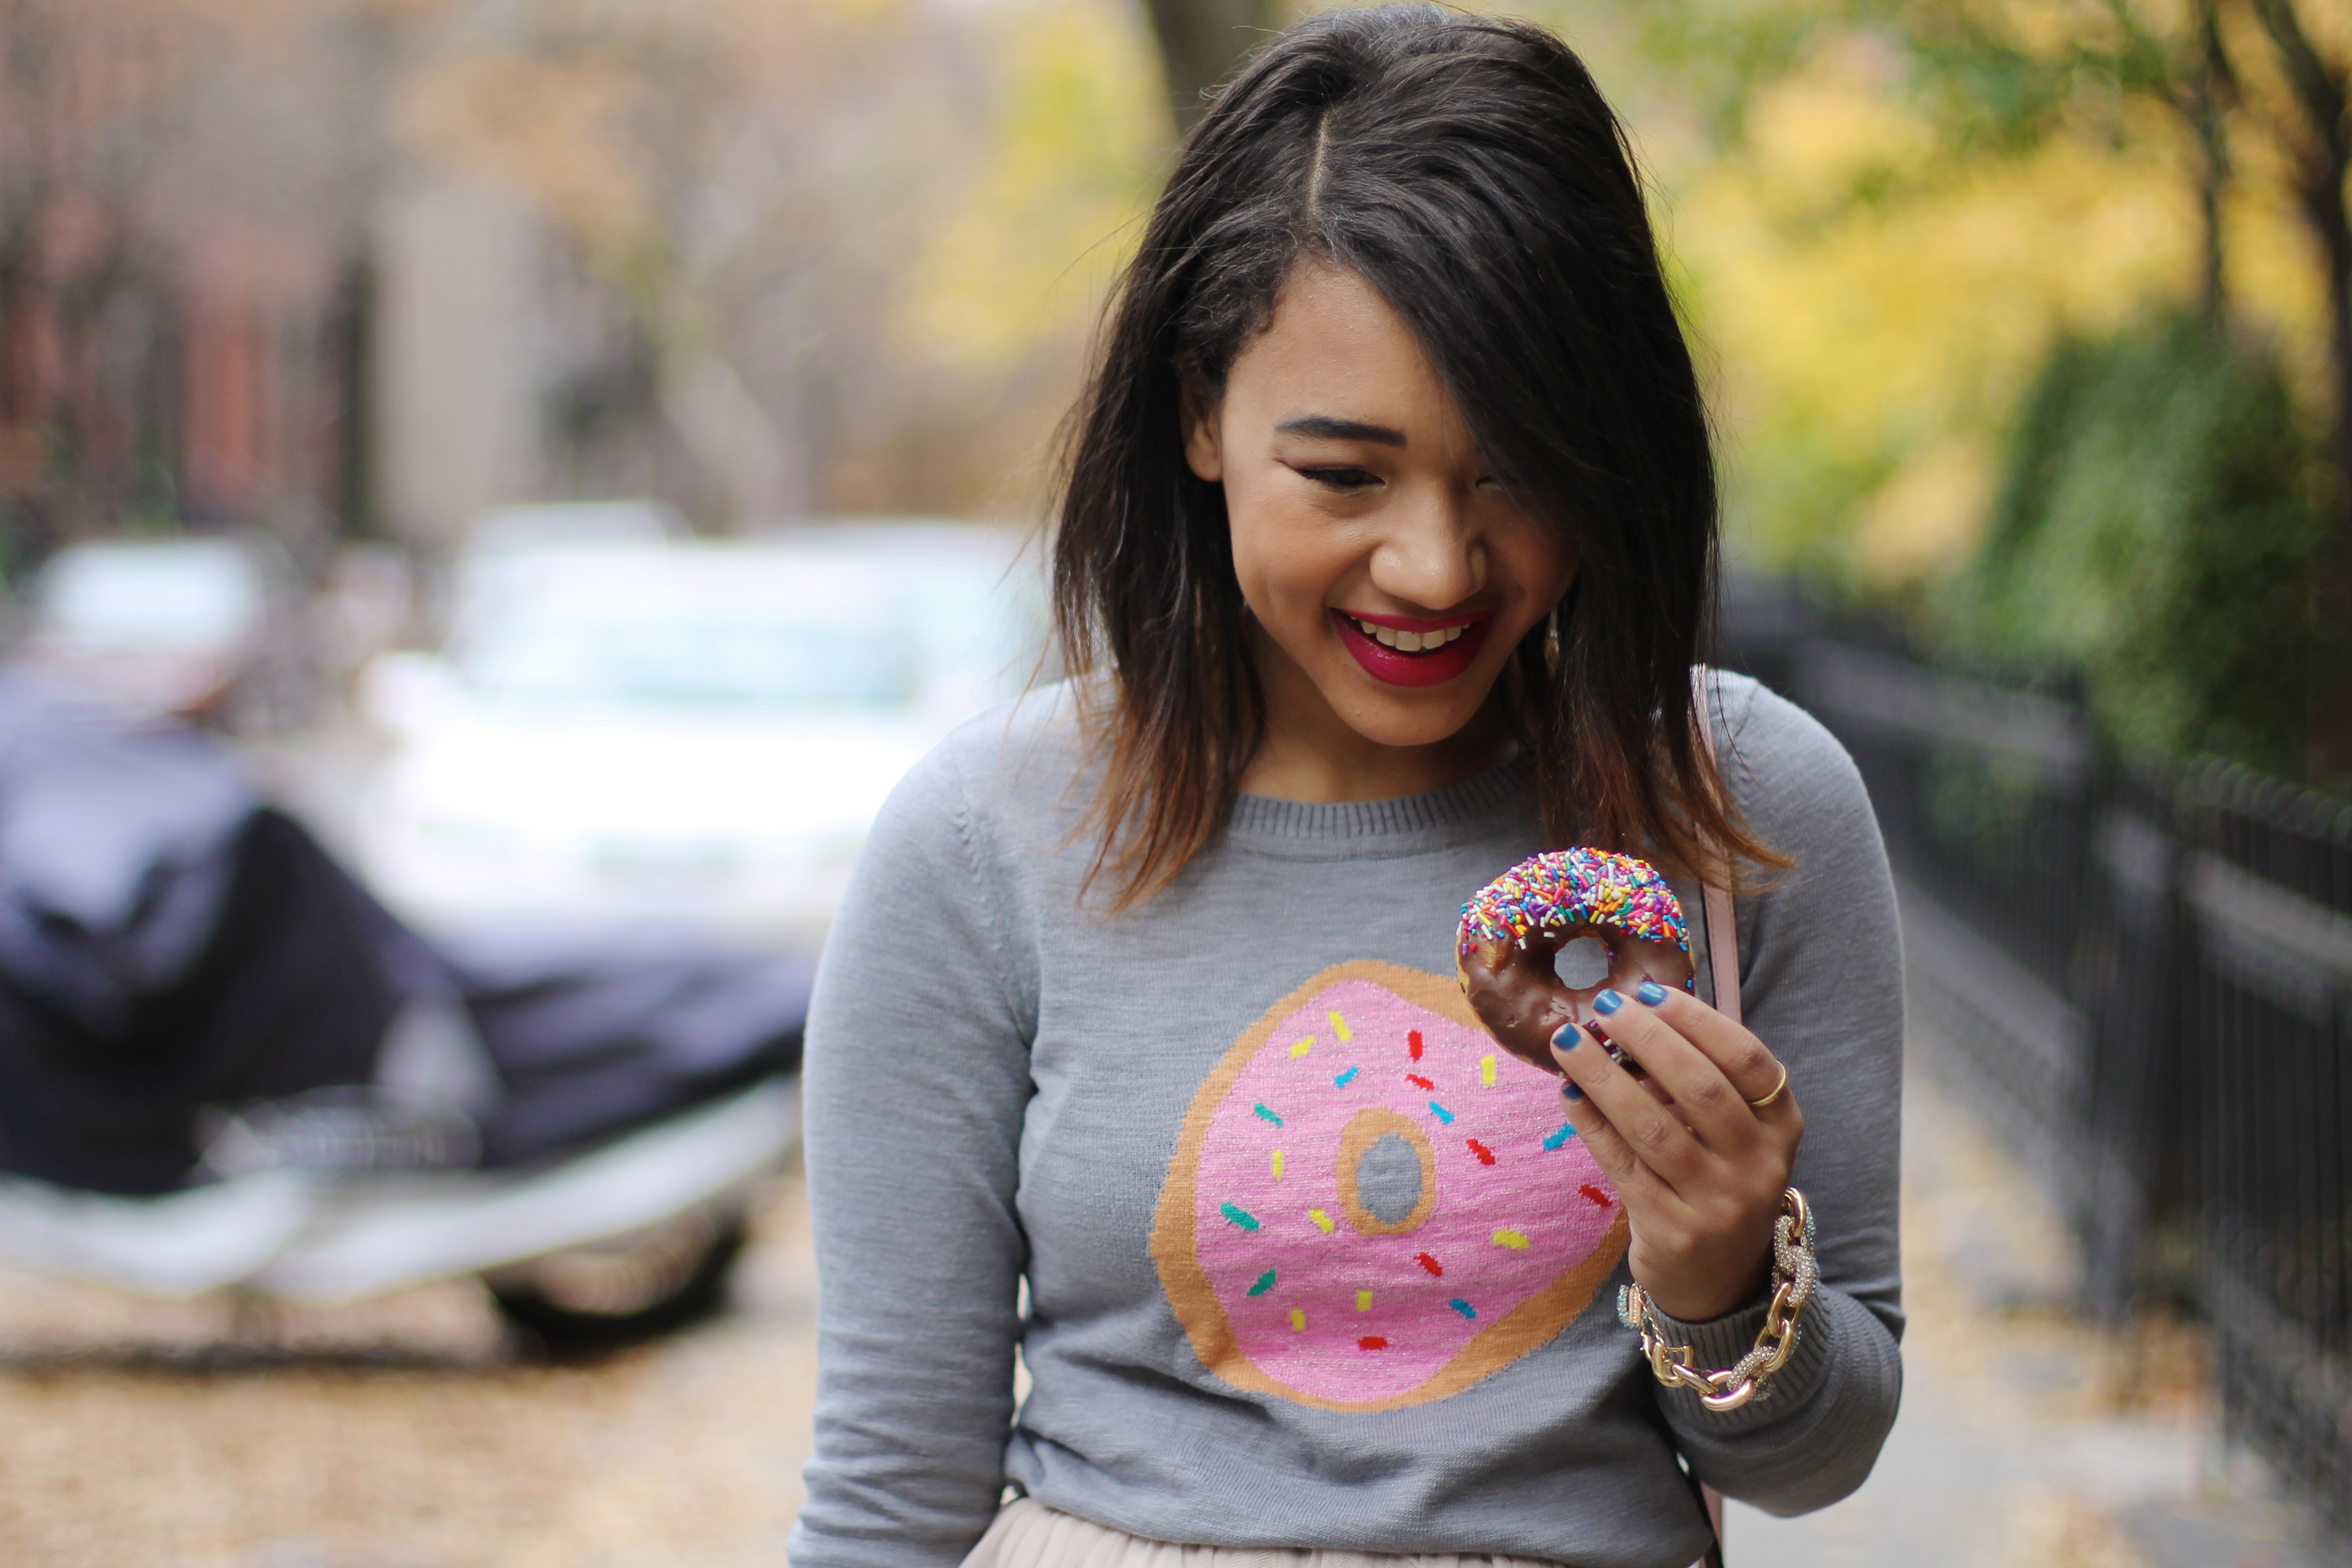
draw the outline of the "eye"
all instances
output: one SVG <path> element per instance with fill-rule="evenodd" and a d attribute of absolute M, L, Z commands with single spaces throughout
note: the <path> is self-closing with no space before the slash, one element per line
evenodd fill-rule
<path fill-rule="evenodd" d="M 1341 467 L 1304 467 L 1294 470 L 1315 483 L 1339 492 L 1349 493 L 1381 482 L 1379 476 L 1360 468 Z"/>

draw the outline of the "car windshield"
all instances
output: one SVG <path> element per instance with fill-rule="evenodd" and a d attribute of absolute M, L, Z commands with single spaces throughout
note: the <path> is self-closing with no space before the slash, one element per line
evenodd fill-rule
<path fill-rule="evenodd" d="M 520 619 L 483 638 L 464 666 L 471 683 L 488 696 L 534 701 L 882 708 L 905 703 L 910 692 L 899 647 L 885 628 L 823 627 L 766 620 L 612 617 Z"/>
<path fill-rule="evenodd" d="M 952 621 L 986 622 L 989 583 L 977 579 L 957 595 L 927 574 L 907 574 L 827 556 L 758 549 L 708 546 L 551 559 L 518 577 L 514 587 L 477 606 L 452 649 L 469 686 L 492 700 L 533 703 L 890 710 L 914 706 L 936 674 L 937 636 Z"/>
<path fill-rule="evenodd" d="M 39 633 L 47 637 L 84 644 L 154 648 L 221 647 L 247 636 L 262 611 L 262 590 L 252 564 L 235 545 L 209 540 L 163 542 L 85 545 L 67 550 L 52 562 L 40 579 L 37 603 Z"/>

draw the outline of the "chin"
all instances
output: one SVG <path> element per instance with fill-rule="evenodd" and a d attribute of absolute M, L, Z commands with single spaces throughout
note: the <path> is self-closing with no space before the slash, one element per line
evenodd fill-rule
<path fill-rule="evenodd" d="M 1459 733 L 1478 714 L 1491 681 L 1479 689 L 1475 700 L 1465 696 L 1401 700 L 1384 691 L 1368 697 L 1359 689 L 1349 694 L 1350 700 L 1332 705 L 1352 731 L 1376 744 L 1402 749 L 1420 748 L 1440 744 Z"/>

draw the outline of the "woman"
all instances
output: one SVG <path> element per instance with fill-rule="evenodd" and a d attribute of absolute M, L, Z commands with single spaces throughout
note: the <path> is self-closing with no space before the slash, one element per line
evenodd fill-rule
<path fill-rule="evenodd" d="M 879 820 L 828 946 L 808 1036 L 808 1159 L 823 1294 L 817 1445 L 790 1555 L 796 1565 L 1105 1563 L 1174 1543 L 1681 1568 L 1710 1542 L 1692 1477 L 1780 1513 L 1822 1507 L 1860 1483 L 1892 1419 L 1899 1381 L 1895 1159 L 1901 1006 L 1892 892 L 1874 821 L 1851 763 L 1810 719 L 1742 679 L 1691 679 L 1710 595 L 1717 507 L 1704 413 L 1620 129 L 1575 57 L 1538 29 L 1410 5 L 1319 16 L 1269 43 L 1194 128 L 1124 285 L 1077 429 L 1055 557 L 1060 632 L 1076 679 L 961 730 L 904 782 Z M 1628 849 L 1658 864 L 1694 909 L 1701 877 L 1734 883 L 1745 1026 L 1665 988 L 1604 999 L 1612 1040 L 1647 1070 L 1647 1086 L 1582 1030 L 1555 1039 L 1560 1083 L 1493 1048 L 1458 1001 L 1452 950 L 1461 900 L 1525 855 L 1570 843 Z M 1821 1285 L 1767 1396 L 1720 1413 L 1659 1382 L 1611 1302 L 1630 1279 L 1699 1370 L 1728 1367 L 1757 1342 L 1781 1192 L 1793 1182 L 1818 1215 Z M 1015 1414 L 1015 1348 L 1034 1383 Z"/>

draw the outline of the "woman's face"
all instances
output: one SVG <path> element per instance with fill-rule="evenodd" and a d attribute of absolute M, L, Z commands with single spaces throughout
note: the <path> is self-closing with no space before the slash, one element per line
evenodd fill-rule
<path fill-rule="evenodd" d="M 1196 475 L 1224 488 L 1239 585 L 1262 633 L 1255 647 L 1275 724 L 1284 722 L 1286 699 L 1308 700 L 1308 688 L 1355 734 L 1382 746 L 1426 748 L 1456 736 L 1478 711 L 1517 643 L 1567 592 L 1576 569 L 1572 551 L 1558 533 L 1524 514 L 1490 472 L 1448 390 L 1409 329 L 1372 287 L 1353 272 L 1305 264 L 1284 285 L 1272 322 L 1234 362 L 1218 408 L 1190 422 L 1186 458 Z"/>

